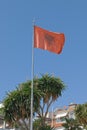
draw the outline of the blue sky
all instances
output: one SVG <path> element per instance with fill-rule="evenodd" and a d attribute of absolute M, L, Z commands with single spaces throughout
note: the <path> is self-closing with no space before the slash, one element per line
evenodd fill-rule
<path fill-rule="evenodd" d="M 34 49 L 34 75 L 38 75 L 38 77 L 42 74 L 52 74 L 56 77 L 60 77 L 66 85 L 67 86 L 66 90 L 62 93 L 62 95 L 55 104 L 55 108 L 57 106 L 62 106 L 67 105 L 73 102 L 74 103 L 83 103 L 87 102 L 87 0 L 81 1 L 83 0 L 42 0 L 44 1 L 38 0 L 25 0 L 27 1 L 21 0 L 3 0 L 1 1 L 0 2 L 0 101 L 2 101 L 6 95 L 7 92 L 14 90 L 17 86 L 19 84 L 26 81 L 27 80 L 31 79 L 31 62 L 32 52 L 31 54 L 32 46 L 33 21 L 34 17 L 35 19 L 35 24 L 45 29 L 56 32 L 64 33 L 66 38 L 64 47 L 62 53 L 59 55 L 46 51 L 45 51 L 38 49 Z"/>

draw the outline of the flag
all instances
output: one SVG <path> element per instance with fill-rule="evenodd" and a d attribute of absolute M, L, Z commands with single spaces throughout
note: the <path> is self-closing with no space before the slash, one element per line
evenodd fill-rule
<path fill-rule="evenodd" d="M 45 50 L 47 50 L 54 53 L 59 54 L 60 54 L 63 48 L 65 40 L 65 37 L 63 33 L 57 33 L 49 31 L 37 26 L 34 26 L 34 48 L 39 48 Z"/>

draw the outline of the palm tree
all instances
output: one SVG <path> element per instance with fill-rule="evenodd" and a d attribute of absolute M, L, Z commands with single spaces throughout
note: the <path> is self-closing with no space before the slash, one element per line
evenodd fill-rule
<path fill-rule="evenodd" d="M 37 113 L 38 113 L 39 117 L 42 121 L 42 124 L 44 127 L 46 119 L 48 112 L 49 109 L 53 102 L 55 102 L 58 98 L 58 97 L 62 95 L 62 91 L 65 89 L 65 85 L 64 84 L 62 80 L 61 82 L 61 79 L 55 77 L 47 74 L 46 75 L 42 75 L 42 77 L 37 80 L 36 78 L 37 82 L 38 80 L 36 87 L 37 88 L 42 91 L 44 92 L 44 94 L 41 99 L 41 103 L 39 105 Z"/>
<path fill-rule="evenodd" d="M 87 129 L 87 103 L 83 104 L 77 105 L 75 112 L 76 117 L 79 122 L 83 127 Z"/>
<path fill-rule="evenodd" d="M 18 86 L 20 87 L 18 88 L 14 91 L 10 92 L 7 96 L 4 101 L 4 115 L 5 121 L 10 125 L 8 126 L 13 126 L 15 125 L 21 128 L 21 130 L 29 130 L 30 116 L 30 103 L 31 99 L 30 101 L 31 95 L 30 96 L 31 92 L 31 88 L 30 88 L 28 83 L 24 83 Z M 40 101 L 41 95 L 41 91 L 39 90 L 34 89 L 34 110 L 35 112 L 38 107 Z"/>
<path fill-rule="evenodd" d="M 69 118 L 64 119 L 66 120 L 66 123 L 63 124 L 63 126 L 65 129 L 66 130 L 82 130 L 82 127 L 81 129 L 80 125 L 77 120 L 76 120 L 72 118 L 69 119 Z"/>
<path fill-rule="evenodd" d="M 15 125 L 22 128 L 20 129 L 23 130 L 29 130 L 30 113 L 31 89 L 31 82 L 30 80 L 26 82 L 19 85 L 17 89 L 14 91 L 9 93 L 5 99 L 4 102 L 4 111 L 5 119 L 11 126 Z M 65 87 L 64 83 L 60 79 L 50 75 L 46 74 L 47 75 L 42 75 L 42 77 L 40 78 L 35 77 L 33 81 L 34 81 L 34 93 L 33 112 L 38 114 L 39 117 L 41 121 L 41 126 L 46 126 L 46 119 L 49 109 L 53 102 L 55 102 L 58 98 L 58 97 L 62 95 L 62 91 L 66 88 Z"/>

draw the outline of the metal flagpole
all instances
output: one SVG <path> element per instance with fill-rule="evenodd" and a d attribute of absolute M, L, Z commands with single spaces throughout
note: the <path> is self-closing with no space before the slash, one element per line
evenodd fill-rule
<path fill-rule="evenodd" d="M 32 34 L 32 67 L 31 76 L 32 80 L 31 87 L 31 115 L 30 126 L 30 130 L 33 130 L 33 88 L 34 84 L 33 80 L 34 76 L 34 28 L 35 20 L 33 20 L 33 25 L 32 29 L 33 27 L 32 31 L 33 29 Z"/>

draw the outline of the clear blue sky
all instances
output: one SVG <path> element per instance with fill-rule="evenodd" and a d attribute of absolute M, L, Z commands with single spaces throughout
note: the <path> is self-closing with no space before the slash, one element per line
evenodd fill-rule
<path fill-rule="evenodd" d="M 60 77 L 64 82 L 67 86 L 67 89 L 62 93 L 62 97 L 59 98 L 58 102 L 55 103 L 55 107 L 58 106 L 62 106 L 67 105 L 72 102 L 75 103 L 83 103 L 87 102 L 87 0 L 32 0 L 0 0 L 0 101 L 2 101 L 4 97 L 5 97 L 7 92 L 14 90 L 17 86 L 19 84 L 26 81 L 26 80 L 31 79 L 31 59 L 32 55 L 31 51 L 32 45 L 32 24 L 34 17 L 36 20 L 36 25 L 37 25 L 48 30 L 58 32 L 63 32 L 65 35 L 66 39 L 64 47 L 62 53 L 59 55 L 46 51 L 45 51 L 38 49 L 34 49 L 34 58 L 35 70 L 34 74 L 40 76 L 40 74 L 45 74 L 47 73 L 52 74 L 56 77 Z"/>

